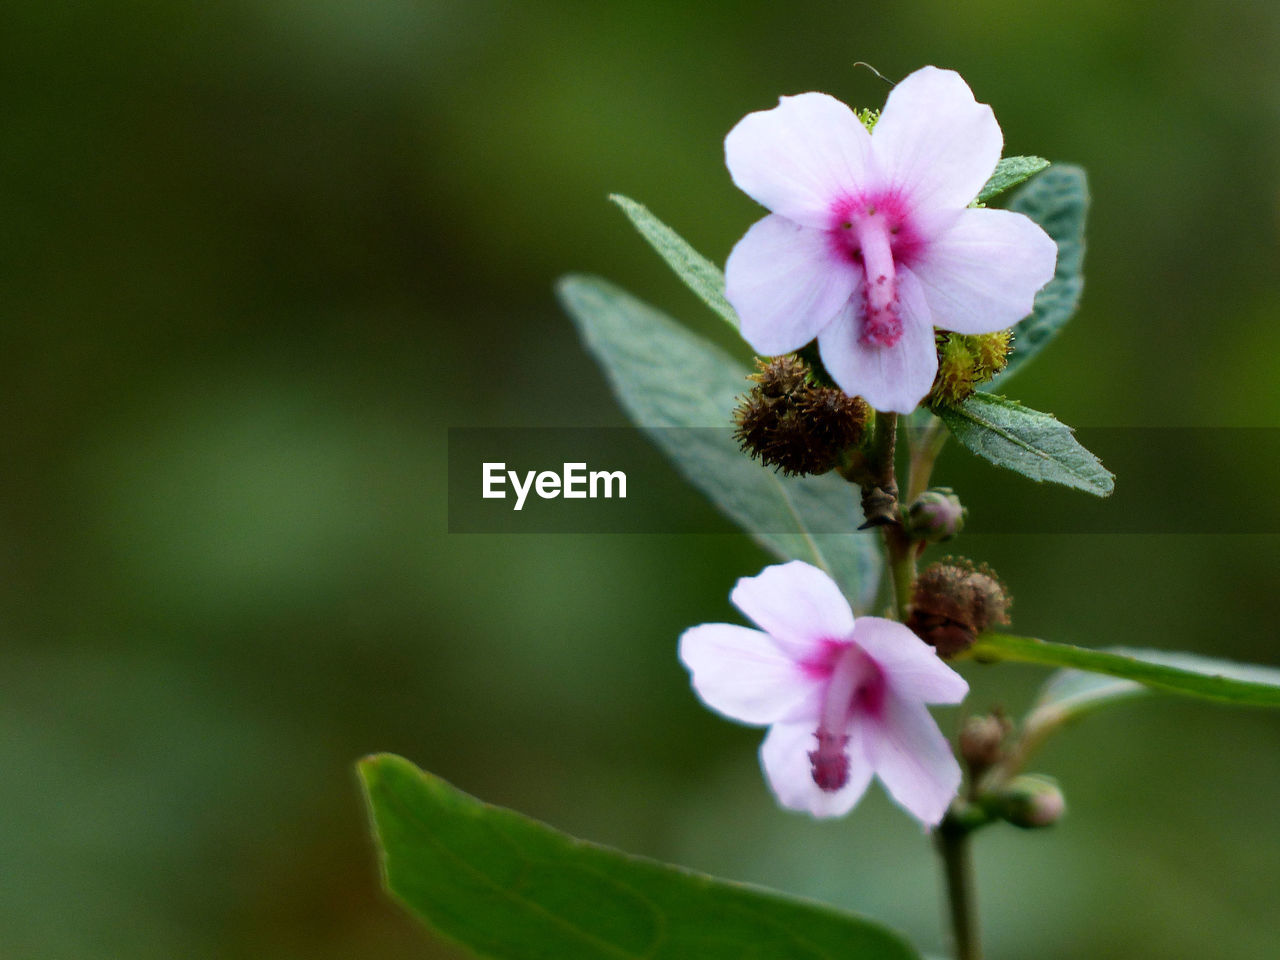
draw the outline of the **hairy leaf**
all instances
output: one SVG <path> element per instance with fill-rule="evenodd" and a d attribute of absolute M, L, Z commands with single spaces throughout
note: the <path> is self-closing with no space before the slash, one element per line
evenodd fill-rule
<path fill-rule="evenodd" d="M 747 370 L 721 350 L 615 286 L 599 278 L 572 276 L 560 280 L 557 293 L 588 347 L 603 368 L 624 410 L 658 445 L 689 481 L 761 544 L 783 559 L 801 559 L 827 570 L 841 586 L 856 608 L 866 609 L 874 599 L 880 565 L 877 539 L 870 533 L 852 533 L 863 520 L 857 490 L 834 474 L 788 479 L 747 458 L 731 436 L 732 414 L 738 396 L 748 390 Z"/>
<path fill-rule="evenodd" d="M 1010 199 L 1008 209 L 1025 214 L 1043 228 L 1059 247 L 1054 277 L 1036 296 L 1032 313 L 1015 325 L 1012 351 L 1007 367 L 992 383 L 1001 384 L 1019 370 L 1051 341 L 1076 311 L 1083 287 L 1084 234 L 1089 198 L 1086 176 L 1081 168 L 1070 165 L 1055 165 L 1034 179 Z"/>
<path fill-rule="evenodd" d="M 1050 166 L 1050 162 L 1042 158 L 1030 156 L 1003 157 L 998 163 L 992 175 L 983 187 L 977 198 L 977 202 L 983 203 L 1036 175 Z"/>
<path fill-rule="evenodd" d="M 656 217 L 643 205 L 622 195 L 614 194 L 609 198 L 624 211 L 635 227 L 689 288 L 702 300 L 736 329 L 740 326 L 736 312 L 724 296 L 725 283 L 722 271 L 712 262 L 700 254 L 671 228 Z"/>
<path fill-rule="evenodd" d="M 495 960 L 844 960 L 918 960 L 919 955 L 894 932 L 860 917 L 740 884 L 723 881 L 578 840 L 508 810 L 484 804 L 394 755 L 377 755 L 361 761 L 359 769 L 382 858 L 384 882 L 391 893 L 441 935 Z"/>
<path fill-rule="evenodd" d="M 958 406 L 942 406 L 934 410 L 958 441 L 967 448 L 995 465 L 1013 470 L 1039 482 L 1049 481 L 1103 496 L 1114 491 L 1114 476 L 1102 466 L 1099 460 L 1075 439 L 1072 429 L 1048 414 L 1033 410 L 1005 398 L 978 391 Z"/>

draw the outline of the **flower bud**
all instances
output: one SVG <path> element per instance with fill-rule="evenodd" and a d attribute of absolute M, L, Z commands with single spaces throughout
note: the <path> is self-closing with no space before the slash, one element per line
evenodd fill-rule
<path fill-rule="evenodd" d="M 990 380 L 1006 366 L 1012 339 L 1012 331 L 1006 330 L 987 334 L 969 335 L 938 331 L 935 341 L 938 353 L 938 368 L 933 385 L 925 402 L 931 406 L 958 404 L 974 393 L 978 385 Z"/>
<path fill-rule="evenodd" d="M 1035 774 L 1024 774 L 1014 778 L 1004 785 L 988 799 L 987 806 L 994 813 L 1013 825 L 1028 829 L 1050 826 L 1061 819 L 1066 809 L 1065 799 L 1056 781 L 1047 776 Z"/>
<path fill-rule="evenodd" d="M 871 410 L 861 398 L 848 396 L 838 389 L 816 383 L 806 363 L 797 357 L 788 355 L 765 360 L 756 359 L 757 373 L 749 377 L 755 384 L 735 409 L 736 437 L 745 452 L 787 475 L 821 474 L 835 468 L 842 452 L 862 441 Z"/>
<path fill-rule="evenodd" d="M 908 507 L 906 531 L 910 539 L 934 543 L 947 540 L 958 534 L 963 528 L 966 511 L 959 499 L 950 488 L 941 487 L 925 491 Z"/>
<path fill-rule="evenodd" d="M 988 567 L 976 565 L 966 559 L 948 557 L 926 568 L 917 579 L 913 593 L 912 610 L 906 624 L 920 637 L 934 646 L 942 658 L 953 657 L 973 644 L 977 635 L 993 624 L 1008 624 L 1008 608 L 1011 602 L 1005 587 Z"/>
<path fill-rule="evenodd" d="M 1004 754 L 1003 743 L 1009 731 L 1009 722 L 1000 715 L 969 716 L 962 729 L 959 738 L 960 753 L 968 764 L 972 773 L 977 777 L 982 772 L 1000 762 Z"/>

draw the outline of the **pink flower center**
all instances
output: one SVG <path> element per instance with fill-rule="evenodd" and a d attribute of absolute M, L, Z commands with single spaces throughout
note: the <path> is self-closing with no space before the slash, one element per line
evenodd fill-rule
<path fill-rule="evenodd" d="M 883 672 L 878 664 L 853 643 L 831 644 L 828 649 L 830 658 L 822 665 L 824 674 L 829 670 L 818 727 L 815 733 L 818 748 L 808 754 L 814 781 L 824 792 L 836 792 L 848 782 L 850 762 L 847 749 L 849 737 L 846 732 L 852 719 L 858 714 L 877 716 L 882 712 L 886 686 Z"/>
<path fill-rule="evenodd" d="M 862 267 L 865 279 L 862 291 L 861 323 L 858 335 L 863 345 L 891 347 L 899 341 L 903 333 L 896 267 L 913 254 L 918 243 L 900 200 L 893 196 L 842 201 L 833 211 L 835 224 L 830 232 L 835 246 L 843 256 Z"/>

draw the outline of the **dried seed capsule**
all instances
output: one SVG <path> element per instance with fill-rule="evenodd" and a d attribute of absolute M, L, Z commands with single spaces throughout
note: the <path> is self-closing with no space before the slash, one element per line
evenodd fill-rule
<path fill-rule="evenodd" d="M 808 475 L 828 472 L 836 466 L 842 453 L 862 440 L 872 411 L 861 398 L 848 396 L 838 389 L 816 383 L 804 361 L 788 354 L 768 360 L 756 359 L 757 373 L 749 377 L 755 384 L 735 409 L 736 437 L 745 452 L 787 475 Z"/>
<path fill-rule="evenodd" d="M 971 646 L 977 635 L 992 625 L 1008 623 L 1008 611 L 1011 601 L 1005 587 L 988 567 L 976 565 L 966 559 L 949 557 L 931 565 L 920 574 L 914 588 L 911 614 L 906 624 L 923 639 L 933 645 L 944 658 L 952 657 Z"/>

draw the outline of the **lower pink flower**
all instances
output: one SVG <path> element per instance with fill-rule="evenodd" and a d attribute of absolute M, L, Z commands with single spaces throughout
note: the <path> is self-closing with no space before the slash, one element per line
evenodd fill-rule
<path fill-rule="evenodd" d="M 958 789 L 962 773 L 949 745 L 924 704 L 960 702 L 968 692 L 967 682 L 939 659 L 933 648 L 900 623 L 876 617 L 855 617 L 839 589 L 825 573 L 799 560 L 766 568 L 758 576 L 739 580 L 730 598 L 761 630 L 714 622 L 690 628 L 680 638 L 680 659 L 690 671 L 694 690 L 709 707 L 738 722 L 770 727 L 759 754 L 772 791 L 783 806 L 820 817 L 842 816 L 852 809 L 876 775 L 897 803 L 929 827 L 938 824 Z"/>

